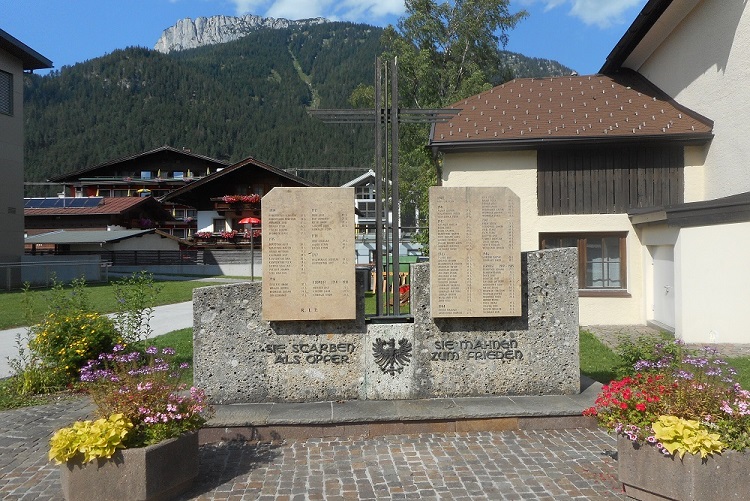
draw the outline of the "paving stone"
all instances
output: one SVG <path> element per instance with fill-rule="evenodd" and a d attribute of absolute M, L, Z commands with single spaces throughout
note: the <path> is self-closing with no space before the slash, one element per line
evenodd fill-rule
<path fill-rule="evenodd" d="M 202 445 L 200 449 L 201 473 L 196 484 L 182 500 L 253 500 L 257 499 L 300 500 L 475 499 L 557 500 L 570 499 L 626 500 L 616 479 L 616 462 L 612 457 L 615 440 L 601 430 L 581 429 L 546 430 L 438 432 L 403 435 L 391 434 L 368 438 L 321 438 L 273 443 L 235 441 Z M 78 398 L 49 405 L 0 412 L 0 499 L 23 500 L 27 499 L 62 500 L 59 480 L 59 468 L 47 460 L 48 441 L 53 431 L 78 419 L 91 418 L 92 407 L 86 398 Z"/>

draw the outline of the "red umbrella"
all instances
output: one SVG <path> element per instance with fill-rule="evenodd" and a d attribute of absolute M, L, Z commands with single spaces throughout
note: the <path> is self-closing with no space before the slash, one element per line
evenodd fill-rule
<path fill-rule="evenodd" d="M 240 224 L 249 224 L 253 225 L 260 224 L 261 220 L 257 218 L 253 217 L 246 217 L 241 219 L 237 222 Z"/>

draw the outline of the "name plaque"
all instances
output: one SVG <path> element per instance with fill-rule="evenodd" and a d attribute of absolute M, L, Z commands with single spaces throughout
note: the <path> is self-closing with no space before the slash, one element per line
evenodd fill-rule
<path fill-rule="evenodd" d="M 262 247 L 263 257 L 262 314 L 265 321 L 297 320 L 347 320 L 356 318 L 354 247 L 354 188 L 282 188 L 276 187 L 263 197 L 261 211 L 263 224 Z"/>
<path fill-rule="evenodd" d="M 506 187 L 431 187 L 429 194 L 430 220 L 430 248 L 431 312 L 433 317 L 441 318 L 460 317 L 512 317 L 521 315 L 520 222 L 519 197 Z"/>

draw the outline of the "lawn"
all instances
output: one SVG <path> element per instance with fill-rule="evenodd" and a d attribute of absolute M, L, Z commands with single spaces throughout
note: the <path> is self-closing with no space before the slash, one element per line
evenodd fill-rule
<path fill-rule="evenodd" d="M 27 325 L 24 300 L 24 292 L 17 291 L 15 292 L 0 292 L 0 329 L 19 327 Z M 188 281 L 154 281 L 162 288 L 156 300 L 156 305 L 172 304 L 192 300 L 192 289 L 202 287 L 212 284 L 206 282 Z M 111 313 L 117 310 L 113 282 L 107 283 L 95 283 L 87 284 L 86 288 L 90 305 L 96 311 L 100 313 Z M 50 289 L 35 289 L 28 292 L 30 299 L 29 303 L 32 313 L 31 318 L 34 323 L 40 321 L 46 311 L 50 293 Z"/>

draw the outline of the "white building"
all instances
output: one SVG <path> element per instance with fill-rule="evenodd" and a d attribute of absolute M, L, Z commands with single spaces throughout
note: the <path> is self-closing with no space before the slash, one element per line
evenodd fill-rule
<path fill-rule="evenodd" d="M 509 186 L 521 199 L 522 250 L 572 245 L 579 248 L 580 323 L 584 325 L 653 324 L 672 330 L 686 342 L 750 342 L 742 328 L 750 319 L 746 286 L 750 273 L 742 251 L 750 241 L 750 177 L 745 173 L 749 150 L 750 122 L 746 120 L 750 106 L 750 16 L 745 2 L 718 0 L 649 0 L 597 75 L 515 80 L 453 105 L 463 111 L 450 122 L 435 125 L 430 144 L 435 152 L 443 153 L 443 186 Z"/>

